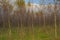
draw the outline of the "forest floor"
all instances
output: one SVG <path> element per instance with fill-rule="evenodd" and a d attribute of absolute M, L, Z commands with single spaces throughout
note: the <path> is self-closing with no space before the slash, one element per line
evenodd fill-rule
<path fill-rule="evenodd" d="M 35 27 L 25 27 L 19 28 L 21 27 L 17 28 L 19 27 L 6 28 L 0 28 L 0 40 L 60 40 L 60 27 L 57 28 L 57 38 L 55 38 L 55 28 L 51 26 L 52 27 L 48 26 L 44 27 L 40 27 L 36 26 L 37 27 L 33 26 Z"/>

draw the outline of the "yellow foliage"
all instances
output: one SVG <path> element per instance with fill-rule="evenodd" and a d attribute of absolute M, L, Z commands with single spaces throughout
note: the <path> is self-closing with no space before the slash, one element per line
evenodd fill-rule
<path fill-rule="evenodd" d="M 25 4 L 24 0 L 16 0 L 16 4 L 18 7 L 22 7 L 26 5 Z"/>

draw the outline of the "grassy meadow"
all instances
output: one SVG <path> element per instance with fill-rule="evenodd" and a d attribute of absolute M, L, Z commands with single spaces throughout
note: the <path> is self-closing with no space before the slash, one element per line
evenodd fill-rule
<path fill-rule="evenodd" d="M 55 31 L 54 27 L 50 26 L 52 27 L 48 26 L 47 25 L 44 29 L 43 25 L 42 27 L 37 26 L 35 27 L 36 26 L 32 27 L 24 27 L 24 25 L 21 29 L 21 27 L 17 28 L 19 27 L 6 28 L 0 28 L 0 40 L 60 40 L 60 27 L 58 28 L 57 29 L 57 38 L 55 38 Z"/>

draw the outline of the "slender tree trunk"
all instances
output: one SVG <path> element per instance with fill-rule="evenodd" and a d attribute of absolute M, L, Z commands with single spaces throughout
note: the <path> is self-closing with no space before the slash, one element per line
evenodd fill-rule
<path fill-rule="evenodd" d="M 8 26 L 9 26 L 9 29 L 8 30 L 9 30 L 9 35 L 8 35 L 9 36 L 9 40 L 11 40 L 11 25 L 10 25 L 10 14 L 9 14 L 9 10 L 8 9 L 7 16 L 8 16 Z M 9 9 L 9 8 L 8 8 Z"/>
<path fill-rule="evenodd" d="M 33 22 L 34 18 L 33 9 L 32 11 L 32 40 L 34 40 L 34 26 Z M 33 8 L 33 6 L 31 7 Z M 32 1 L 33 3 L 33 0 Z"/>
<path fill-rule="evenodd" d="M 55 27 L 55 38 L 57 38 L 57 29 L 56 18 L 56 8 L 57 8 L 56 4 L 56 0 L 54 0 L 55 4 L 54 11 L 54 19 L 55 25 L 54 23 Z"/>
<path fill-rule="evenodd" d="M 2 15 L 3 26 L 4 29 L 5 27 L 4 15 Z M 3 8 L 2 10 L 2 14 L 3 14 Z"/>
<path fill-rule="evenodd" d="M 32 16 L 32 40 L 34 40 L 34 30 L 33 19 L 33 15 Z M 33 14 L 33 12 L 31 13 Z"/>
<path fill-rule="evenodd" d="M 57 29 L 56 18 L 56 6 L 55 8 L 54 15 L 54 19 L 55 25 L 54 23 L 55 27 L 55 38 L 57 38 Z"/>

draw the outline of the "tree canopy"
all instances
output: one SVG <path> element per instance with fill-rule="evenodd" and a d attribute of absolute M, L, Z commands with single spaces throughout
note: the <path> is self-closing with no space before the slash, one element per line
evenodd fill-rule
<path fill-rule="evenodd" d="M 31 6 L 30 1 L 31 0 L 29 0 L 28 5 L 29 6 Z"/>
<path fill-rule="evenodd" d="M 19 7 L 24 7 L 25 5 L 25 4 L 24 0 L 16 0 L 16 5 Z"/>

